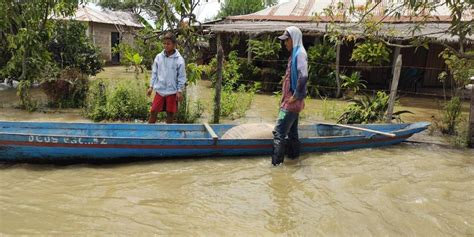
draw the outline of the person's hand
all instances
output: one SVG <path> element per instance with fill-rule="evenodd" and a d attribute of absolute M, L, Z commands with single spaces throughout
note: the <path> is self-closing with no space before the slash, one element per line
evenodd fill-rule
<path fill-rule="evenodd" d="M 150 97 L 152 93 L 153 89 L 151 87 L 149 88 L 148 88 L 146 93 L 148 97 Z"/>
<path fill-rule="evenodd" d="M 297 101 L 297 99 L 293 96 L 292 96 L 289 101 L 288 103 L 291 104 Z"/>
<path fill-rule="evenodd" d="M 177 101 L 180 102 L 183 100 L 183 97 L 181 92 L 178 92 L 176 95 Z"/>

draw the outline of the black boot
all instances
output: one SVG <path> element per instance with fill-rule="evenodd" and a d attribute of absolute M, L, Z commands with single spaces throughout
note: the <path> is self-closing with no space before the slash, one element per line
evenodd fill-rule
<path fill-rule="evenodd" d="M 285 149 L 285 141 L 277 140 L 275 139 L 273 142 L 273 148 L 272 161 L 272 165 L 276 166 L 278 165 L 284 161 Z"/>
<path fill-rule="evenodd" d="M 288 158 L 292 160 L 297 159 L 299 158 L 300 154 L 300 141 L 298 140 L 294 140 L 290 139 L 292 140 L 287 140 L 287 154 Z"/>

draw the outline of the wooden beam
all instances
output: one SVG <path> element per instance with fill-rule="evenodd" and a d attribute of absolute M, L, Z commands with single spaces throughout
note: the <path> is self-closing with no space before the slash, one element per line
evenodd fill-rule
<path fill-rule="evenodd" d="M 393 55 L 392 64 L 392 75 L 394 74 L 395 66 L 397 59 L 400 53 L 401 48 L 399 47 L 395 47 Z M 394 43 L 399 44 L 403 43 L 399 40 L 398 40 Z"/>
<path fill-rule="evenodd" d="M 203 123 L 203 124 L 205 127 L 207 131 L 210 135 L 214 141 L 215 143 L 218 139 L 218 136 L 212 128 L 208 123 Z"/>
<path fill-rule="evenodd" d="M 402 56 L 403 55 L 399 54 L 396 60 L 393 76 L 392 82 L 391 84 L 389 101 L 387 113 L 386 118 L 386 122 L 391 124 L 394 107 L 397 92 L 399 79 L 402 63 Z"/>
<path fill-rule="evenodd" d="M 217 72 L 216 70 L 217 75 L 217 79 L 215 85 L 214 109 L 213 119 L 213 123 L 219 123 L 219 121 L 221 110 L 221 99 L 222 81 L 223 59 L 223 51 L 221 39 L 221 33 L 218 33 L 217 36 Z"/>
<path fill-rule="evenodd" d="M 470 110 L 469 129 L 469 133 L 468 137 L 469 141 L 469 147 L 474 148 L 474 88 L 472 88 L 471 91 Z M 470 82 L 474 84 L 474 80 L 470 80 L 472 81 Z"/>
<path fill-rule="evenodd" d="M 397 135 L 393 133 L 389 133 L 375 130 L 371 129 L 354 126 L 342 124 L 325 123 L 321 123 L 319 122 L 318 124 L 333 126 L 336 126 L 350 129 L 363 131 L 373 133 L 382 135 L 390 137 L 396 137 Z"/>
<path fill-rule="evenodd" d="M 336 98 L 339 98 L 341 95 L 341 87 L 340 74 L 340 70 L 339 66 L 340 62 L 340 42 L 337 42 L 336 45 L 336 79 L 337 87 Z"/>

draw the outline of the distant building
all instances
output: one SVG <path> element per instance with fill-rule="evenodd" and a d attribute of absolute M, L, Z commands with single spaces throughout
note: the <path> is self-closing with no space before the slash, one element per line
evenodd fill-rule
<path fill-rule="evenodd" d="M 332 0 L 291 0 L 251 14 L 227 17 L 219 21 L 209 22 L 204 25 L 210 32 L 221 34 L 224 38 L 223 42 L 224 52 L 230 52 L 231 37 L 238 36 L 242 41 L 264 35 L 278 36 L 289 26 L 298 26 L 304 34 L 304 44 L 306 48 L 322 42 L 331 21 L 330 17 L 321 16 L 315 17 L 315 13 L 321 14 L 323 9 L 339 2 Z M 364 80 L 368 81 L 370 88 L 388 88 L 392 77 L 392 66 L 399 53 L 403 55 L 402 73 L 399 84 L 401 90 L 418 92 L 427 90 L 431 88 L 442 88 L 443 84 L 438 78 L 439 73 L 445 70 L 446 64 L 438 55 L 446 48 L 439 44 L 429 43 L 429 49 L 422 48 L 403 48 L 389 47 L 393 53 L 391 62 L 385 64 L 380 67 L 358 67 L 359 64 L 350 60 L 355 42 L 347 42 L 341 46 L 340 57 L 340 68 L 348 74 L 355 70 L 361 70 Z M 383 17 L 385 11 L 400 0 L 377 0 L 380 4 L 374 9 L 375 17 L 379 17 L 384 24 L 384 30 L 386 37 L 392 40 L 399 40 L 399 44 L 409 44 L 409 39 L 412 35 L 410 31 L 418 21 L 424 20 L 422 16 L 413 16 L 413 12 L 406 10 L 402 11 L 400 17 Z M 425 35 L 435 41 L 443 42 L 455 48 L 458 47 L 458 37 L 442 31 L 448 30 L 451 25 L 450 11 L 446 6 L 442 5 L 433 12 L 430 19 L 415 35 Z M 368 0 L 341 0 L 347 8 L 354 2 L 355 7 L 364 6 Z M 466 11 L 466 15 L 461 16 L 463 20 L 467 22 L 473 19 L 474 12 Z M 337 24 L 344 26 L 352 26 L 349 18 L 346 22 L 340 18 L 336 17 Z M 244 43 L 244 47 L 239 48 L 239 55 L 251 57 Z M 215 54 L 216 44 L 215 39 L 211 38 L 210 43 L 211 54 Z M 353 28 L 351 33 L 361 33 L 360 29 Z M 467 35 L 466 37 L 473 40 L 474 35 Z M 464 48 L 473 48 L 471 44 Z M 336 10 L 335 15 L 341 17 Z M 364 40 L 359 38 L 358 42 Z"/>
<path fill-rule="evenodd" d="M 100 48 L 101 52 L 101 56 L 107 63 L 118 64 L 120 61 L 120 55 L 116 54 L 112 54 L 112 48 L 121 42 L 124 42 L 131 45 L 134 45 L 134 33 L 138 30 L 144 27 L 133 13 L 103 9 L 86 5 L 80 5 L 77 10 L 74 16 L 67 18 L 87 23 L 88 27 L 86 34 L 90 37 L 94 44 Z"/>

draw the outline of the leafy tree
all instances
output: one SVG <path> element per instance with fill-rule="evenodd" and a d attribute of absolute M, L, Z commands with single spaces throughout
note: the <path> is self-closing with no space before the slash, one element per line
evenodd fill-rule
<path fill-rule="evenodd" d="M 87 28 L 84 23 L 72 20 L 66 21 L 55 21 L 53 24 L 52 36 L 47 49 L 52 53 L 52 58 L 61 70 L 67 67 L 79 69 L 81 73 L 88 75 L 95 75 L 102 70 L 103 64 L 99 54 L 99 49 L 93 45 L 90 39 L 86 36 L 85 32 Z"/>
<path fill-rule="evenodd" d="M 466 45 L 474 43 L 472 39 L 468 38 L 473 32 L 474 19 L 467 17 L 474 8 L 474 1 L 458 0 L 444 0 L 440 1 L 424 0 L 404 0 L 400 1 L 392 1 L 391 4 L 386 4 L 380 14 L 379 8 L 384 1 L 367 1 L 365 5 L 360 6 L 356 5 L 353 0 L 349 5 L 340 2 L 326 8 L 316 18 L 322 17 L 330 21 L 328 28 L 328 34 L 333 41 L 339 40 L 352 41 L 362 38 L 376 43 L 381 42 L 388 46 L 395 46 L 404 48 L 409 47 L 428 47 L 428 43 L 441 44 L 449 50 L 455 55 L 460 58 L 474 59 L 474 55 L 466 53 Z M 420 30 L 424 28 L 428 23 L 439 18 L 434 15 L 440 7 L 445 7 L 449 9 L 450 21 L 450 27 L 446 29 L 441 29 L 438 31 L 424 34 L 420 34 Z M 394 27 L 388 24 L 384 24 L 384 20 L 391 19 L 395 20 L 407 15 L 411 18 L 411 24 L 405 33 L 406 37 L 397 37 L 397 39 L 393 39 L 397 31 Z M 435 34 L 444 34 L 453 36 L 458 38 L 458 47 L 453 47 L 445 42 L 429 36 L 437 35 Z M 403 45 L 396 42 L 410 41 L 410 45 Z"/>
<path fill-rule="evenodd" d="M 276 0 L 225 0 L 221 5 L 221 9 L 218 15 L 218 17 L 223 17 L 237 15 L 243 15 L 253 13 L 263 9 L 267 7 L 275 5 L 278 1 Z"/>
<path fill-rule="evenodd" d="M 53 14 L 65 16 L 73 14 L 79 2 L 78 0 L 42 0 L 34 1 L 2 0 L 0 7 L 0 27 L 2 30 L 0 34 L 0 42 L 2 55 L 1 68 L 0 74 L 4 77 L 17 79 L 21 81 L 18 90 L 21 100 L 21 107 L 31 110 L 36 106 L 28 95 L 29 89 L 33 81 L 41 77 L 43 73 L 50 70 L 45 70 L 52 62 L 51 55 L 47 49 L 48 44 L 51 34 L 53 28 L 50 19 Z"/>

